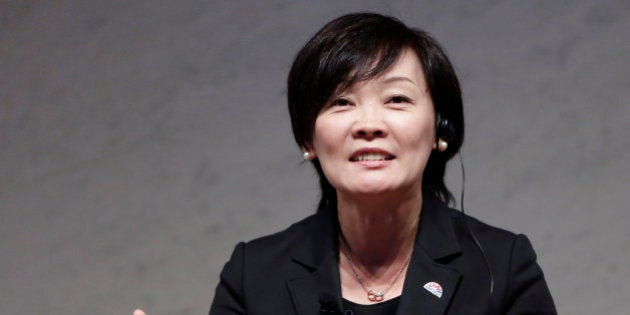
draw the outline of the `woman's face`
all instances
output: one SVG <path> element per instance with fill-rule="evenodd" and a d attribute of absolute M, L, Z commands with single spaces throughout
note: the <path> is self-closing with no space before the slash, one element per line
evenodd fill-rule
<path fill-rule="evenodd" d="M 408 48 L 390 69 L 374 79 L 358 83 L 334 97 L 323 108 L 316 119 L 312 144 L 309 150 L 310 155 L 318 158 L 327 179 L 338 192 L 349 194 L 377 194 L 398 191 L 415 191 L 420 194 L 423 172 L 435 143 L 435 132 L 434 128 L 435 114 L 420 62 L 414 52 Z"/>

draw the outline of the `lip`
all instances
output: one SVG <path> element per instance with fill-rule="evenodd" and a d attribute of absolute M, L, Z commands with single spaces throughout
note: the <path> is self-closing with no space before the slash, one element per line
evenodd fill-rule
<path fill-rule="evenodd" d="M 349 161 L 353 163 L 359 164 L 365 167 L 370 168 L 378 168 L 383 167 L 389 164 L 392 160 L 396 158 L 395 155 L 385 150 L 378 148 L 361 148 L 361 149 L 354 151 L 352 155 L 350 156 Z M 363 155 L 366 154 L 377 154 L 385 156 L 385 160 L 358 160 L 359 156 Z"/>

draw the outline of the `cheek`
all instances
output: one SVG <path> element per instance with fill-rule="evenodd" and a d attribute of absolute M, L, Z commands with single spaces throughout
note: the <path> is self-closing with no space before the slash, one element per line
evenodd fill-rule
<path fill-rule="evenodd" d="M 409 174 L 412 176 L 419 176 L 421 178 L 425 171 L 428 160 L 433 150 L 435 132 L 431 126 L 427 127 L 423 126 L 420 129 L 416 128 L 415 132 L 410 132 L 404 135 L 405 142 L 403 145 L 406 149 L 407 155 L 405 161 L 409 168 Z"/>
<path fill-rule="evenodd" d="M 312 143 L 312 149 L 314 157 L 318 159 L 324 175 L 334 188 L 339 184 L 334 175 L 338 173 L 337 158 L 336 158 L 339 153 L 342 140 L 339 140 L 341 136 L 339 131 L 330 120 L 318 119 L 315 124 Z"/>
<path fill-rule="evenodd" d="M 333 121 L 329 119 L 317 119 L 315 123 L 313 138 L 313 149 L 316 155 L 320 156 L 329 154 L 335 152 L 335 148 L 339 148 L 339 146 L 343 140 L 343 133 L 341 129 L 338 124 Z"/>
<path fill-rule="evenodd" d="M 429 118 L 431 117 L 421 116 L 408 119 L 404 122 L 398 122 L 398 126 L 401 126 L 400 131 L 401 139 L 407 146 L 421 150 L 426 150 L 428 145 L 430 150 L 435 142 L 435 132 L 433 122 Z"/>

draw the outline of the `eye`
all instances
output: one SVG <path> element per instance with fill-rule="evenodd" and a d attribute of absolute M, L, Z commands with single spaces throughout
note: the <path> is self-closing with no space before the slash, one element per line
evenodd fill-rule
<path fill-rule="evenodd" d="M 331 106 L 342 106 L 340 107 L 351 105 L 350 101 L 346 99 L 342 98 L 338 98 L 340 99 L 336 99 L 331 102 Z"/>
<path fill-rule="evenodd" d="M 406 103 L 410 103 L 412 102 L 411 99 L 403 95 L 396 95 L 392 97 L 391 97 L 389 102 L 391 103 L 398 104 Z"/>

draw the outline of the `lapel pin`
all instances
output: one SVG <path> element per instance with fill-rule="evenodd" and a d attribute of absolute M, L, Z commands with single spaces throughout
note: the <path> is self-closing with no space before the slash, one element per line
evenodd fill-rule
<path fill-rule="evenodd" d="M 441 298 L 443 291 L 441 285 L 435 282 L 428 282 L 422 287 L 431 293 L 439 298 Z"/>

